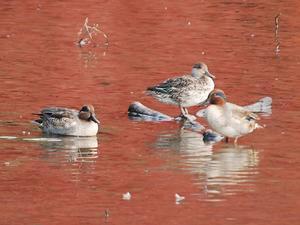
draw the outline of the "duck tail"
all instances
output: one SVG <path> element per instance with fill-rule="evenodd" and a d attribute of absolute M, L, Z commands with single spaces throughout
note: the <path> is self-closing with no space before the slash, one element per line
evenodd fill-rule
<path fill-rule="evenodd" d="M 260 124 L 256 123 L 255 125 L 255 129 L 261 129 L 265 127 L 266 126 L 261 126 Z"/>
<path fill-rule="evenodd" d="M 43 123 L 42 119 L 39 119 L 31 121 L 31 123 L 40 127 L 42 127 Z"/>
<path fill-rule="evenodd" d="M 155 91 L 156 89 L 156 87 L 154 86 L 150 86 L 152 87 L 148 87 L 147 90 L 148 91 Z"/>
<path fill-rule="evenodd" d="M 154 87 L 148 87 L 146 91 L 146 94 L 149 95 L 153 95 L 155 93 L 159 92 L 159 91 L 156 86 L 152 86 Z"/>
<path fill-rule="evenodd" d="M 44 115 L 41 113 L 32 113 L 32 115 L 40 116 Z"/>

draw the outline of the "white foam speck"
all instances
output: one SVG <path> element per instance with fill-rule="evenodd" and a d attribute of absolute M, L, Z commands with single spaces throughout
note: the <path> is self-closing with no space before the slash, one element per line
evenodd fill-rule
<path fill-rule="evenodd" d="M 58 142 L 63 140 L 56 138 L 23 138 L 24 141 L 30 141 L 45 142 Z"/>
<path fill-rule="evenodd" d="M 18 137 L 12 136 L 0 136 L 0 139 L 7 139 L 8 140 L 15 139 Z"/>
<path fill-rule="evenodd" d="M 130 200 L 131 199 L 131 195 L 130 192 L 126 192 L 128 193 L 124 193 L 122 196 L 122 199 L 125 200 Z"/>
<path fill-rule="evenodd" d="M 180 196 L 180 195 L 176 193 L 175 196 L 176 205 L 177 204 L 181 201 L 185 199 L 185 197 L 184 196 Z"/>

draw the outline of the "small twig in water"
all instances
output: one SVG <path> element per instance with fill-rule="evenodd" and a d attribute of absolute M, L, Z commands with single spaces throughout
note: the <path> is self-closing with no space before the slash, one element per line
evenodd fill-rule
<path fill-rule="evenodd" d="M 280 14 L 277 14 L 275 17 L 275 35 L 277 38 L 279 30 L 279 26 Z"/>
<path fill-rule="evenodd" d="M 109 209 L 105 209 L 104 214 L 105 221 L 107 221 L 107 220 L 110 215 Z"/>
<path fill-rule="evenodd" d="M 280 13 L 276 15 L 275 18 L 275 40 L 276 46 L 275 51 L 276 55 L 278 55 L 280 51 L 280 47 L 279 34 L 279 28 L 280 16 L 281 14 Z"/>
<path fill-rule="evenodd" d="M 98 24 L 93 24 L 91 27 L 88 23 L 88 17 L 87 17 L 84 22 L 84 23 L 82 27 L 78 33 L 78 36 L 81 37 L 77 44 L 81 47 L 82 47 L 89 44 L 89 43 L 93 42 L 93 36 L 95 36 L 100 33 L 102 34 L 105 39 L 105 45 L 108 46 L 109 41 L 108 36 L 105 32 L 101 30 Z"/>

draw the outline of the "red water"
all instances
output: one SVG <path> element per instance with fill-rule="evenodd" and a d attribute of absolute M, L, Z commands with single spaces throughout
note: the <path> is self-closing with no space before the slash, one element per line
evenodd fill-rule
<path fill-rule="evenodd" d="M 18 137 L 12 140 L 2 137 L 0 141 L 0 224 L 6 225 L 31 224 L 174 224 L 238 224 L 273 225 L 298 224 L 300 219 L 299 180 L 300 159 L 299 152 L 299 95 L 297 91 L 300 81 L 297 74 L 300 66 L 300 35 L 299 2 L 295 0 L 289 1 L 212 1 L 187 0 L 174 2 L 169 0 L 137 1 L 51 1 L 47 0 L 26 2 L 13 0 L 0 2 L 1 49 L 0 64 L 0 135 Z M 199 134 L 179 129 L 179 125 L 171 122 L 165 123 L 135 122 L 128 120 L 126 112 L 129 104 L 137 100 L 153 108 L 172 115 L 178 114 L 178 108 L 161 104 L 144 94 L 145 88 L 167 78 L 190 71 L 192 64 L 200 60 L 206 62 L 211 72 L 217 77 L 216 84 L 226 92 L 230 101 L 240 104 L 251 103 L 264 96 L 271 96 L 274 100 L 272 116 L 262 118 L 261 124 L 266 124 L 266 128 L 240 139 L 239 148 L 228 144 L 204 145 Z M 84 140 L 65 139 L 55 142 L 39 140 L 42 136 L 39 130 L 30 124 L 31 114 L 47 106 L 59 106 L 79 108 L 87 102 L 94 105 L 102 126 L 98 139 Z M 108 48 L 100 46 L 91 50 L 92 55 L 87 62 L 89 52 L 76 46 L 77 34 L 86 16 L 92 24 L 97 22 L 110 39 Z M 280 54 L 275 55 L 274 17 L 281 12 L 279 30 Z M 175 204 L 175 192 L 187 198 L 180 204 Z M 122 194 L 128 191 L 133 195 L 130 201 L 122 200 Z M 104 216 L 105 209 L 109 212 L 109 217 Z M 190 112 L 197 112 L 195 107 Z"/>

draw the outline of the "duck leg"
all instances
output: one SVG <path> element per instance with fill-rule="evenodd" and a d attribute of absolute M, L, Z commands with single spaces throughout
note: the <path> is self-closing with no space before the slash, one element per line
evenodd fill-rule
<path fill-rule="evenodd" d="M 234 141 L 234 144 L 237 145 L 238 137 L 236 137 Z"/>
<path fill-rule="evenodd" d="M 180 107 L 181 115 L 179 116 L 184 117 L 186 115 L 186 111 L 184 107 L 180 106 L 178 107 Z"/>
<path fill-rule="evenodd" d="M 179 106 L 181 114 L 174 119 L 177 120 L 182 120 L 187 119 L 187 116 L 185 108 L 181 106 Z"/>
<path fill-rule="evenodd" d="M 187 108 L 183 107 L 183 109 L 185 113 L 185 115 L 189 115 Z"/>
<path fill-rule="evenodd" d="M 181 114 L 179 116 L 175 117 L 175 120 L 180 121 L 186 118 L 185 115 L 186 111 L 185 113 L 184 107 L 183 107 L 179 105 L 180 110 Z"/>
<path fill-rule="evenodd" d="M 196 117 L 192 115 L 189 115 L 187 108 L 180 106 L 181 115 L 179 117 L 182 119 L 188 120 L 190 123 L 194 123 L 192 122 L 196 120 Z"/>

